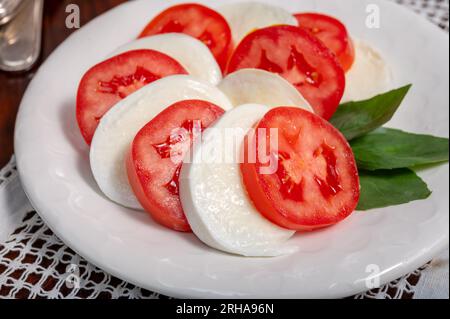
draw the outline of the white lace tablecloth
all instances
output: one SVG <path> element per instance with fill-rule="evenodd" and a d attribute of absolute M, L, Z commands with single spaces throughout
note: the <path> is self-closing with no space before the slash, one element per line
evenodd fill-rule
<path fill-rule="evenodd" d="M 10 163 L 0 171 L 0 298 L 145 298 L 159 298 L 164 297 L 127 283 L 104 272 L 86 261 L 62 243 L 44 223 L 29 203 L 21 187 L 13 158 Z M 382 299 L 417 298 L 449 298 L 449 250 L 414 272 L 378 289 L 353 297 L 359 299 L 363 298 Z M 448 32 L 449 28 L 449 0 L 395 0 L 405 5 L 429 19 Z"/>

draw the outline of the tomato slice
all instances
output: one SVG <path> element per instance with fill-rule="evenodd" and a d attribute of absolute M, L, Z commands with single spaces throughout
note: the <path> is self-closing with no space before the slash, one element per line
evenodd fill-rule
<path fill-rule="evenodd" d="M 198 4 L 189 3 L 174 6 L 167 9 L 161 13 L 150 22 L 141 33 L 139 37 L 144 37 L 162 33 L 184 33 L 200 40 L 210 49 L 220 66 L 224 69 L 226 65 L 232 46 L 232 36 L 230 27 L 224 17 L 217 12 L 205 6 Z"/>
<path fill-rule="evenodd" d="M 294 26 L 274 26 L 255 31 L 244 38 L 231 57 L 228 67 L 228 73 L 245 68 L 256 68 L 280 74 L 297 88 L 313 107 L 317 114 L 328 120 L 335 112 L 343 95 L 345 87 L 345 73 L 333 53 L 319 40 L 306 31 Z"/>
<path fill-rule="evenodd" d="M 179 196 L 179 177 L 183 156 L 202 131 L 214 122 L 224 113 L 223 109 L 209 102 L 198 100 L 187 100 L 176 103 L 165 110 L 148 123 L 137 135 L 132 144 L 127 160 L 127 171 L 131 187 L 144 209 L 160 224 L 177 231 L 187 232 L 191 230 L 182 208 Z"/>
<path fill-rule="evenodd" d="M 243 180 L 250 198 L 260 213 L 277 225 L 292 230 L 312 230 L 335 224 L 349 216 L 356 208 L 359 198 L 359 180 L 357 168 L 351 148 L 341 133 L 328 122 L 313 113 L 297 108 L 282 107 L 271 110 L 261 121 L 257 127 L 258 134 L 248 135 L 244 144 L 245 159 L 241 166 Z M 256 160 L 249 160 L 256 148 L 259 152 L 254 154 L 267 154 L 277 165 L 273 167 L 272 171 L 263 171 L 268 166 L 260 161 L 261 156 L 256 156 Z M 278 137 L 271 133 L 269 129 L 277 129 Z M 278 138 L 278 144 L 269 142 L 271 138 Z M 258 129 L 265 129 L 262 134 Z"/>
<path fill-rule="evenodd" d="M 154 81 L 167 76 L 177 74 L 187 74 L 186 70 L 174 59 L 162 53 L 151 50 L 137 50 L 127 52 L 111 58 L 91 68 L 83 77 L 79 85 L 77 97 L 76 110 L 77 121 L 82 134 L 86 142 L 90 145 L 96 129 L 100 120 L 106 112 L 122 99 L 144 86 Z"/>
<path fill-rule="evenodd" d="M 297 14 L 295 16 L 299 23 L 300 28 L 305 29 L 324 43 L 329 49 L 335 53 L 344 70 L 347 71 L 352 67 L 355 57 L 355 53 L 353 43 L 345 26 L 345 25 L 335 18 L 330 16 L 316 13 L 303 13 Z"/>

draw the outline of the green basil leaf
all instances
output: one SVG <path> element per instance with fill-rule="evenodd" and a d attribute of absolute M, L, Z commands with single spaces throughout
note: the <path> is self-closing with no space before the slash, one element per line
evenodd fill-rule
<path fill-rule="evenodd" d="M 386 207 L 408 203 L 412 201 L 425 199 L 432 195 L 425 182 L 410 169 L 397 169 L 386 171 L 360 171 L 361 195 L 357 210 L 364 211 L 372 209 Z"/>
<path fill-rule="evenodd" d="M 410 167 L 429 164 L 441 163 L 449 160 L 449 140 L 445 138 L 436 137 L 428 135 L 421 135 L 404 132 L 400 130 L 385 128 L 381 128 L 350 142 L 358 165 L 359 169 L 369 170 L 390 169 Z"/>
<path fill-rule="evenodd" d="M 350 102 L 340 105 L 330 121 L 333 125 L 343 133 L 347 140 L 351 140 L 374 130 L 382 126 L 390 120 L 399 107 L 412 85 L 408 85 L 401 88 L 376 96 L 369 100 L 354 102 Z"/>

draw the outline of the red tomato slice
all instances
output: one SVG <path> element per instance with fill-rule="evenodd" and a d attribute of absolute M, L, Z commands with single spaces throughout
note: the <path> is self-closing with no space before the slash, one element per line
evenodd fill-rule
<path fill-rule="evenodd" d="M 345 26 L 345 25 L 335 18 L 326 15 L 314 13 L 302 13 L 300 14 L 296 14 L 295 16 L 299 23 L 300 28 L 305 29 L 322 41 L 329 49 L 335 53 L 344 70 L 348 71 L 353 64 L 355 56 L 353 43 Z"/>
<path fill-rule="evenodd" d="M 328 120 L 335 112 L 343 95 L 345 87 L 345 73 L 333 53 L 319 40 L 306 31 L 294 26 L 274 26 L 255 31 L 242 40 L 232 56 L 228 66 L 228 73 L 245 68 L 256 68 L 280 74 L 297 88 L 313 107 L 317 114 Z"/>
<path fill-rule="evenodd" d="M 282 107 L 269 111 L 256 128 L 266 129 L 266 133 L 249 135 L 244 146 L 245 161 L 241 166 L 244 184 L 251 199 L 259 212 L 274 223 L 282 227 L 293 230 L 311 230 L 328 226 L 335 224 L 349 216 L 356 208 L 359 198 L 359 180 L 357 168 L 351 148 L 341 133 L 329 123 L 317 115 L 298 108 Z M 267 167 L 267 164 L 262 164 L 258 158 L 254 164 L 248 159 L 250 150 L 254 151 L 251 145 L 255 145 L 259 153 L 250 154 L 267 154 L 278 164 L 272 172 L 263 172 L 262 168 Z M 271 128 L 278 129 L 278 147 L 270 146 L 270 138 L 277 138 L 269 132 Z M 256 143 L 248 143 L 249 139 L 256 139 Z"/>
<path fill-rule="evenodd" d="M 90 145 L 96 129 L 100 120 L 106 112 L 122 99 L 144 86 L 154 81 L 167 76 L 177 74 L 187 74 L 186 70 L 174 59 L 162 53 L 151 50 L 137 50 L 127 52 L 111 58 L 91 68 L 83 77 L 79 85 L 77 98 L 76 113 L 78 124 L 85 141 Z"/>
<path fill-rule="evenodd" d="M 200 40 L 209 48 L 215 57 L 218 63 L 223 69 L 226 65 L 232 45 L 232 39 L 231 30 L 225 18 L 217 12 L 209 8 L 199 4 L 191 4 L 177 5 L 169 8 L 162 12 L 149 23 L 142 32 L 139 37 L 144 37 L 162 33 L 184 33 Z"/>
<path fill-rule="evenodd" d="M 194 139 L 198 137 L 202 130 L 206 128 L 218 119 L 224 112 L 221 108 L 209 102 L 198 100 L 187 100 L 176 103 L 165 110 L 157 116 L 138 133 L 133 142 L 127 160 L 127 170 L 130 184 L 139 201 L 144 208 L 157 222 L 173 230 L 187 232 L 191 230 L 182 208 L 179 196 L 179 177 L 183 156 L 192 144 Z"/>

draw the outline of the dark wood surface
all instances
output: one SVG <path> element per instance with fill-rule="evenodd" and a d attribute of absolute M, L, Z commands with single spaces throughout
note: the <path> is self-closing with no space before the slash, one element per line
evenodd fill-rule
<path fill-rule="evenodd" d="M 13 153 L 13 140 L 15 120 L 20 103 L 27 86 L 41 63 L 49 56 L 49 54 L 75 30 L 66 28 L 65 21 L 67 16 L 66 7 L 69 4 L 78 4 L 80 9 L 81 26 L 98 15 L 110 9 L 111 8 L 127 1 L 126 0 L 44 0 L 44 16 L 42 41 L 42 50 L 40 58 L 37 64 L 30 71 L 16 74 L 8 73 L 0 71 L 0 168 L 2 168 L 9 160 Z"/>

